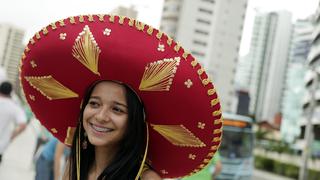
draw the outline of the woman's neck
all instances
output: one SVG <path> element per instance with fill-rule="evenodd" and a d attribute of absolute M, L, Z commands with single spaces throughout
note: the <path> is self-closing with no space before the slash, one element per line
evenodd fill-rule
<path fill-rule="evenodd" d="M 96 146 L 95 149 L 95 161 L 92 169 L 94 174 L 96 175 L 96 178 L 101 174 L 106 167 L 110 164 L 112 160 L 115 156 L 117 152 L 117 149 L 113 147 L 100 147 Z"/>

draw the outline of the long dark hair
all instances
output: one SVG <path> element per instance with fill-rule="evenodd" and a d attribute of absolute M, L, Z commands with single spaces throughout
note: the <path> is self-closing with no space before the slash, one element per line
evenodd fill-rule
<path fill-rule="evenodd" d="M 144 122 L 144 116 L 143 105 L 139 98 L 131 88 L 124 84 L 121 84 L 125 87 L 126 93 L 126 100 L 128 108 L 128 124 L 127 129 L 123 138 L 119 144 L 119 149 L 115 156 L 110 163 L 103 171 L 99 176 L 98 180 L 108 179 L 106 180 L 126 180 L 135 178 L 139 170 L 145 148 L 146 130 L 146 125 Z M 72 144 L 71 150 L 71 154 L 69 164 L 69 170 L 70 180 L 77 180 L 76 158 L 77 160 L 76 150 L 78 138 L 80 138 L 80 142 L 83 142 L 84 138 L 84 129 L 82 124 L 83 118 L 83 113 L 85 108 L 96 85 L 103 81 L 99 81 L 92 84 L 87 91 L 84 97 L 81 108 L 78 125 L 76 129 Z M 80 180 L 84 180 L 88 179 L 89 171 L 92 167 L 95 160 L 95 150 L 93 145 L 89 141 L 86 149 L 80 148 L 80 160 L 81 164 L 80 169 Z"/>

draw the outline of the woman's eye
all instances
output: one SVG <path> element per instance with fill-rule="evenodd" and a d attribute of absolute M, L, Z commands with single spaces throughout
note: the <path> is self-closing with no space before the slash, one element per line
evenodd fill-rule
<path fill-rule="evenodd" d="M 93 101 L 89 101 L 89 103 L 88 104 L 92 107 L 98 107 L 99 105 L 97 102 Z"/>
<path fill-rule="evenodd" d="M 122 112 L 124 111 L 117 107 L 114 107 L 113 110 L 120 113 L 121 112 Z"/>

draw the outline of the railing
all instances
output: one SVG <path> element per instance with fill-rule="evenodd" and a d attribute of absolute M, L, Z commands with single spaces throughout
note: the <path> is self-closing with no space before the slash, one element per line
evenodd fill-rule
<path fill-rule="evenodd" d="M 301 166 L 302 158 L 301 156 L 293 155 L 284 153 L 280 153 L 259 148 L 255 148 L 254 151 L 254 155 L 258 155 L 260 156 L 269 158 L 283 163 L 290 164 L 300 167 Z M 308 165 L 309 169 L 320 171 L 320 159 L 314 159 L 316 160 L 311 159 L 308 161 Z"/>

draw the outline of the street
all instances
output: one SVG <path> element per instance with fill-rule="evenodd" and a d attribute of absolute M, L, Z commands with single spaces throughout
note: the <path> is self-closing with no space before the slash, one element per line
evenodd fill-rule
<path fill-rule="evenodd" d="M 3 156 L 2 164 L 1 162 L 0 167 L 0 179 L 3 180 L 34 180 L 34 167 L 32 161 L 33 153 L 35 146 L 36 139 L 39 126 L 38 121 L 31 121 L 28 125 L 24 132 L 14 140 L 10 145 Z"/>

